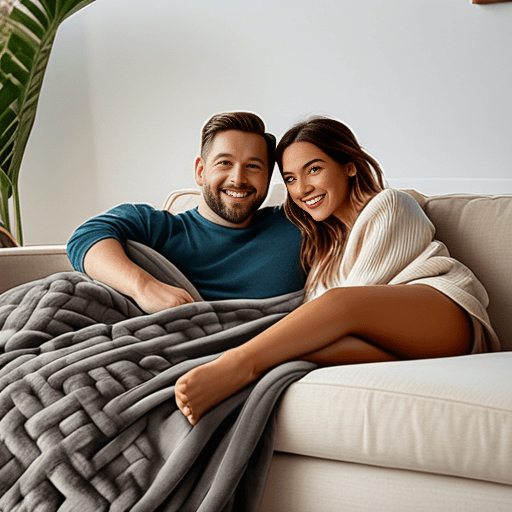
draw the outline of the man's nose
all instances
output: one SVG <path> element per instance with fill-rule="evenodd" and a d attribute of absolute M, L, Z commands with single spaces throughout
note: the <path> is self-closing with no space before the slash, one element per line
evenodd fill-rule
<path fill-rule="evenodd" d="M 246 179 L 244 166 L 236 164 L 238 165 L 234 165 L 231 171 L 230 175 L 230 179 L 234 185 L 240 186 L 246 183 Z"/>

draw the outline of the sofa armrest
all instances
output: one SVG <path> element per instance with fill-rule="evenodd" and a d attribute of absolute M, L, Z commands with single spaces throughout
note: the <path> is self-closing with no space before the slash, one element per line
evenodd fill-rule
<path fill-rule="evenodd" d="M 66 253 L 66 245 L 57 245 L 55 246 L 38 246 L 26 247 L 4 248 L 0 248 L 0 293 L 21 284 L 42 278 L 55 273 L 74 270 L 73 269 Z"/>

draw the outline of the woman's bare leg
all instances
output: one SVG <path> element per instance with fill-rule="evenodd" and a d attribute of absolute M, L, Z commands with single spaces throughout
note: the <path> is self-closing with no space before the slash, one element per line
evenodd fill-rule
<path fill-rule="evenodd" d="M 358 337 L 349 335 L 338 340 L 323 348 L 301 357 L 302 360 L 313 362 L 321 366 L 330 366 L 348 364 L 354 364 L 370 362 L 374 362 L 395 361 L 401 359 L 396 356 Z"/>
<path fill-rule="evenodd" d="M 226 352 L 214 361 L 191 370 L 176 382 L 176 403 L 193 425 L 205 412 L 254 380 L 267 370 L 285 361 L 307 358 L 316 352 L 323 357 L 328 353 L 330 364 L 346 364 L 350 362 L 366 362 L 375 361 L 376 352 L 372 350 L 369 358 L 368 347 L 362 344 L 359 350 L 341 341 L 347 336 L 357 336 L 382 351 L 383 361 L 392 358 L 409 359 L 450 356 L 468 353 L 472 343 L 472 331 L 471 322 L 466 312 L 445 295 L 427 285 L 383 285 L 379 286 L 352 287 L 332 289 L 313 301 L 305 304 L 245 344 Z M 347 351 L 351 352 L 351 361 L 347 361 Z"/>

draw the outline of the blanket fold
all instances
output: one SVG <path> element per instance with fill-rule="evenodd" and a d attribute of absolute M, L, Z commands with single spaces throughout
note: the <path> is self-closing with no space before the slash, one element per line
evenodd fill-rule
<path fill-rule="evenodd" d="M 245 299 L 210 302 L 199 301 L 147 316 L 128 298 L 78 272 L 66 272 L 18 287 L 0 295 L 0 510 L 91 511 L 213 511 L 256 510 L 272 454 L 275 425 L 274 408 L 285 387 L 316 367 L 312 363 L 293 361 L 274 368 L 257 381 L 212 409 L 193 428 L 174 403 L 174 383 L 184 372 L 255 336 L 297 307 L 302 302 L 302 292 L 266 299 Z M 180 287 L 185 278 L 159 260 L 157 268 L 171 283 L 178 274 Z M 152 253 L 137 248 L 144 258 L 154 261 Z"/>

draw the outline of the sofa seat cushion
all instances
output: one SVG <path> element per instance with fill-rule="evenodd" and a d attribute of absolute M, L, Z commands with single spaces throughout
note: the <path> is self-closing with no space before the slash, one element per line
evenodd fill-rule
<path fill-rule="evenodd" d="M 278 410 L 275 450 L 290 453 L 334 460 L 463 477 L 512 485 L 512 351 L 436 359 L 366 364 L 318 369 L 291 385 L 282 397 Z"/>

